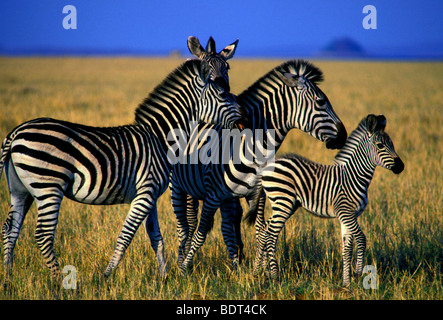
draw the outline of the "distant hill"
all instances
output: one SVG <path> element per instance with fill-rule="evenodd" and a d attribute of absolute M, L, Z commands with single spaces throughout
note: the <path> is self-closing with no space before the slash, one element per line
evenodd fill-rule
<path fill-rule="evenodd" d="M 359 58 L 368 57 L 368 56 L 363 47 L 354 40 L 353 39 L 344 37 L 342 38 L 336 39 L 332 41 L 326 46 L 323 49 L 319 51 L 317 55 L 322 57 L 341 58 L 341 57 L 346 58 L 352 58 L 350 57 Z"/>

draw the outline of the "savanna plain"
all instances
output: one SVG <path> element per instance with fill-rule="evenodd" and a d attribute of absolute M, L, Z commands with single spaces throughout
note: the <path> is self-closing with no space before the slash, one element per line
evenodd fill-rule
<path fill-rule="evenodd" d="M 365 264 L 375 266 L 378 286 L 374 289 L 364 289 L 364 277 L 353 277 L 350 287 L 341 287 L 342 272 L 340 230 L 339 221 L 317 218 L 300 208 L 288 222 L 279 239 L 277 254 L 280 268 L 280 279 L 276 281 L 251 275 L 255 250 L 254 229 L 243 224 L 242 230 L 245 247 L 245 260 L 238 270 L 231 272 L 226 248 L 221 235 L 219 213 L 215 217 L 214 227 L 204 245 L 195 257 L 192 272 L 181 276 L 176 264 L 178 241 L 176 233 L 176 220 L 172 209 L 169 189 L 158 202 L 159 221 L 165 243 L 168 276 L 164 279 L 159 278 L 156 260 L 144 227 L 140 228 L 115 273 L 107 280 L 103 274 L 130 205 L 104 206 L 85 205 L 63 199 L 55 241 L 55 249 L 61 268 L 71 264 L 77 271 L 77 289 L 69 290 L 53 284 L 34 238 L 37 208 L 33 205 L 25 220 L 14 254 L 13 284 L 6 290 L 1 286 L 0 299 L 431 299 L 443 299 L 442 280 L 443 240 L 443 159 L 443 63 L 425 62 L 313 61 L 324 72 L 325 80 L 320 86 L 350 133 L 367 113 L 384 114 L 387 119 L 386 131 L 390 134 L 397 152 L 406 165 L 400 176 L 378 167 L 369 190 L 369 204 L 358 221 L 367 238 Z M 115 126 L 133 123 L 135 108 L 161 80 L 185 59 L 175 58 L 4 58 L 0 59 L 0 134 L 1 140 L 16 126 L 27 120 L 39 117 L 50 117 L 95 126 Z M 251 60 L 234 58 L 230 63 L 231 92 L 238 94 L 283 60 Z M 336 151 L 327 150 L 322 143 L 299 131 L 292 131 L 278 153 L 295 152 L 321 163 L 331 164 Z M 4 173 L 0 181 L 0 220 L 3 225 L 11 203 Z M 0 283 L 5 277 L 3 266 L 0 270 Z"/>

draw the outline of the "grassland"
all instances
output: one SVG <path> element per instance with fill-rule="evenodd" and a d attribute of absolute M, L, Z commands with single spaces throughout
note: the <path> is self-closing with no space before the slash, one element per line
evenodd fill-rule
<path fill-rule="evenodd" d="M 128 205 L 114 206 L 89 206 L 63 200 L 54 248 L 61 266 L 74 265 L 78 272 L 77 290 L 58 289 L 54 287 L 34 239 L 36 216 L 35 205 L 28 213 L 15 252 L 13 285 L 7 291 L 0 289 L 0 299 L 442 299 L 443 223 L 443 157 L 443 63 L 349 62 L 315 61 L 325 74 L 325 81 L 321 86 L 350 133 L 367 113 L 383 113 L 388 121 L 387 130 L 406 166 L 405 171 L 398 176 L 378 167 L 369 191 L 369 203 L 359 222 L 367 237 L 366 264 L 377 267 L 378 289 L 364 290 L 361 279 L 354 278 L 349 288 L 341 288 L 340 228 L 337 221 L 319 219 L 300 209 L 288 222 L 278 248 L 281 277 L 279 282 L 251 276 L 255 237 L 252 228 L 243 226 L 246 260 L 237 272 L 229 271 L 227 253 L 219 230 L 220 220 L 217 214 L 214 228 L 195 260 L 193 272 L 182 277 L 176 266 L 177 243 L 175 221 L 168 190 L 159 200 L 159 219 L 165 242 L 169 274 L 166 280 L 159 279 L 154 255 L 144 228 L 140 229 L 115 274 L 108 280 L 102 274 L 113 251 L 116 239 L 128 209 Z M 4 136 L 17 125 L 29 119 L 46 116 L 95 126 L 111 126 L 132 123 L 135 108 L 151 89 L 183 60 L 177 59 L 79 58 L 0 58 L 0 138 Z M 248 60 L 234 59 L 231 63 L 231 89 L 238 94 L 260 76 L 281 62 L 276 60 Z M 320 162 L 330 163 L 335 153 L 325 149 L 323 144 L 301 132 L 291 132 L 279 152 L 296 152 Z M 2 224 L 6 218 L 10 201 L 4 174 L 0 181 L 0 220 Z M 4 280 L 4 271 L 1 267 L 0 282 Z"/>

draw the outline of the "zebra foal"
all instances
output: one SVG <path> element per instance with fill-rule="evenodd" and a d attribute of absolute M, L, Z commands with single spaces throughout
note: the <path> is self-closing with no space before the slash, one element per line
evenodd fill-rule
<path fill-rule="evenodd" d="M 389 136 L 385 131 L 386 119 L 383 115 L 375 116 L 371 114 L 362 120 L 358 126 L 349 136 L 344 146 L 335 157 L 333 165 L 321 165 L 295 154 L 289 154 L 278 159 L 264 169 L 261 175 L 261 187 L 265 192 L 271 204 L 272 215 L 265 223 L 263 208 L 259 203 L 264 201 L 265 197 L 257 197 L 255 203 L 245 218 L 250 223 L 256 223 L 257 247 L 253 273 L 258 274 L 262 268 L 267 266 L 268 259 L 272 279 L 278 277 L 278 267 L 275 255 L 278 236 L 286 221 L 298 208 L 302 207 L 319 217 L 328 218 L 337 218 L 341 224 L 343 271 L 343 285 L 349 285 L 353 242 L 355 238 L 357 246 L 356 274 L 361 275 L 363 266 L 363 259 L 366 246 L 366 238 L 359 226 L 357 220 L 367 205 L 367 191 L 375 171 L 376 166 L 381 166 L 397 174 L 401 173 L 405 165 L 396 153 L 392 142 Z"/>

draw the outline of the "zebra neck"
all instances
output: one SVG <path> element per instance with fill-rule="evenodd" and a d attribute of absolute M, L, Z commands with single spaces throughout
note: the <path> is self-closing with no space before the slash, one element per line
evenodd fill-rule
<path fill-rule="evenodd" d="M 200 60 L 188 60 L 176 69 L 159 85 L 144 100 L 135 111 L 135 123 L 145 127 L 157 136 L 162 146 L 165 150 L 178 142 L 174 139 L 168 140 L 168 134 L 176 131 L 185 132 L 189 138 L 191 124 L 197 122 L 197 104 L 200 98 L 204 84 L 199 75 L 200 65 Z"/>
<path fill-rule="evenodd" d="M 368 140 L 364 130 L 360 130 L 357 128 L 348 138 L 343 148 L 339 151 L 334 160 L 334 164 L 338 166 L 343 170 L 344 170 L 345 176 L 349 177 L 352 181 L 356 181 L 359 185 L 359 189 L 367 189 L 375 171 L 376 166 L 372 163 L 368 154 L 367 147 Z"/>
<path fill-rule="evenodd" d="M 250 126 L 253 130 L 258 129 L 262 129 L 266 131 L 271 130 L 275 132 L 275 147 L 277 151 L 290 129 L 285 122 L 288 116 L 287 111 L 283 110 L 282 101 L 282 82 L 274 75 L 270 73 L 260 79 L 254 84 L 240 94 L 237 98 L 238 103 L 247 111 L 247 117 L 250 122 Z"/>

